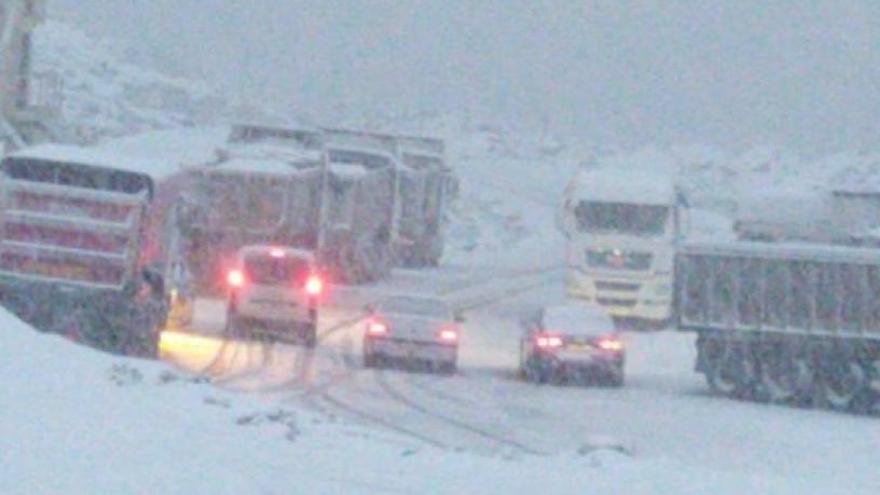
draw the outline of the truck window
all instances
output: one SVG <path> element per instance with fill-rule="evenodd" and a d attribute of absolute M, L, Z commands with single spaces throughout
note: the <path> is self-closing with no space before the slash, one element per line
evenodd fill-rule
<path fill-rule="evenodd" d="M 598 233 L 617 232 L 627 234 L 651 236 L 663 234 L 666 228 L 670 207 L 658 205 L 642 205 L 622 203 L 589 202 L 582 201 L 577 204 L 574 210 L 578 231 L 585 233 Z"/>

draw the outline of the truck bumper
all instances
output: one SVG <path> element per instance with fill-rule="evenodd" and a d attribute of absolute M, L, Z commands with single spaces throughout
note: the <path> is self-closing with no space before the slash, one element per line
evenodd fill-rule
<path fill-rule="evenodd" d="M 627 278 L 602 275 L 587 275 L 580 272 L 570 271 L 566 280 L 567 293 L 570 298 L 583 300 L 601 306 L 613 317 L 648 320 L 660 322 L 668 320 L 672 316 L 671 277 Z M 662 286 L 669 289 L 661 294 L 657 287 Z M 618 290 L 610 290 L 599 286 L 612 286 Z M 619 290 L 622 286 L 633 290 Z"/>

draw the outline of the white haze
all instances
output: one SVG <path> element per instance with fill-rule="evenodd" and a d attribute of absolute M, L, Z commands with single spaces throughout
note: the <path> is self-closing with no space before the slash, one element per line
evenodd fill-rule
<path fill-rule="evenodd" d="M 229 92 L 280 109 L 320 118 L 350 113 L 394 115 L 457 112 L 490 119 L 533 123 L 612 147 L 694 142 L 736 147 L 764 144 L 787 146 L 809 154 L 876 146 L 880 123 L 880 1 L 658 1 L 411 0 L 51 0 L 52 14 L 136 48 L 134 53 L 168 72 L 206 78 Z"/>

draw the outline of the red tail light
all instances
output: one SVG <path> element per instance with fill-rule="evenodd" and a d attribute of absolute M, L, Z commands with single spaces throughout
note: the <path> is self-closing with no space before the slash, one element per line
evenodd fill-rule
<path fill-rule="evenodd" d="M 378 319 L 373 319 L 368 322 L 367 327 L 367 335 L 376 337 L 389 335 L 390 329 L 386 323 Z"/>
<path fill-rule="evenodd" d="M 547 333 L 540 333 L 535 336 L 535 343 L 539 348 L 544 349 L 555 349 L 563 346 L 564 342 L 562 337 L 558 335 Z"/>
<path fill-rule="evenodd" d="M 614 351 L 616 352 L 621 351 L 625 348 L 623 342 L 616 337 L 612 336 L 606 336 L 608 337 L 603 337 L 598 340 L 597 345 L 600 349 L 608 351 Z"/>
<path fill-rule="evenodd" d="M 324 286 L 323 280 L 317 275 L 311 275 L 307 280 L 305 285 L 305 289 L 307 293 L 311 296 L 318 296 L 323 292 Z"/>
<path fill-rule="evenodd" d="M 444 328 L 439 331 L 437 336 L 438 340 L 444 343 L 454 344 L 458 342 L 459 338 L 459 333 L 457 329 L 453 328 Z"/>
<path fill-rule="evenodd" d="M 231 288 L 239 288 L 243 286 L 245 282 L 245 278 L 244 273 L 240 270 L 230 270 L 227 275 L 227 282 Z"/>

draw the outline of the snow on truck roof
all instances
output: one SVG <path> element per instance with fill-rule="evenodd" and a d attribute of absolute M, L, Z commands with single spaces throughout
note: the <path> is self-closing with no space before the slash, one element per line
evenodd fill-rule
<path fill-rule="evenodd" d="M 245 173 L 261 175 L 283 175 L 304 174 L 320 170 L 320 165 L 316 163 L 311 167 L 300 167 L 286 161 L 262 159 L 256 159 L 235 158 L 215 164 L 210 164 L 193 170 L 210 174 L 240 174 Z"/>
<path fill-rule="evenodd" d="M 774 259 L 782 259 L 836 263 L 834 262 L 880 265 L 880 250 L 868 248 L 801 242 L 768 243 L 762 242 L 734 241 L 725 242 L 713 241 L 699 242 L 689 241 L 680 245 L 678 249 L 679 254 L 686 255 L 713 255 L 729 257 L 744 257 Z"/>
<path fill-rule="evenodd" d="M 585 335 L 596 336 L 611 333 L 615 331 L 613 320 L 602 308 L 585 303 L 569 303 L 544 307 L 543 313 L 543 325 L 544 329 L 572 335 Z"/>
<path fill-rule="evenodd" d="M 641 170 L 622 170 L 600 169 L 579 172 L 569 184 L 566 194 L 569 199 L 602 202 L 618 202 L 666 205 L 677 203 L 677 192 L 674 180 L 669 176 Z"/>
<path fill-rule="evenodd" d="M 172 161 L 156 160 L 113 151 L 96 147 L 85 147 L 66 145 L 47 144 L 24 149 L 9 155 L 9 157 L 60 163 L 70 163 L 87 166 L 126 171 L 146 175 L 155 180 L 162 180 L 181 172 L 183 168 L 177 163 Z"/>

